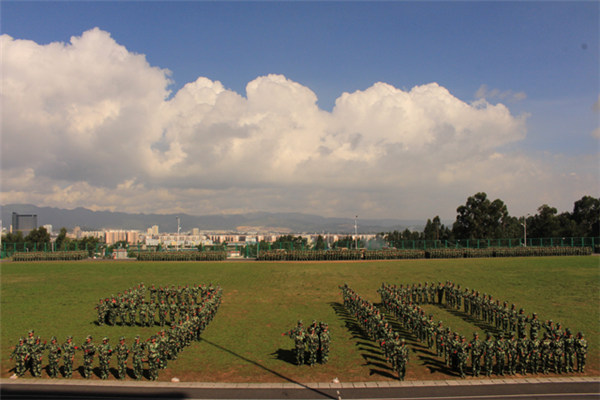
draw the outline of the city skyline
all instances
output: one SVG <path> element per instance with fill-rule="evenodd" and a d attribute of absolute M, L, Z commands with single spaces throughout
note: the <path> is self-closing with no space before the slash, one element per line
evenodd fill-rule
<path fill-rule="evenodd" d="M 371 2 L 171 2 L 2 2 L 2 203 L 31 203 L 39 206 L 149 213 L 228 214 L 260 211 L 312 213 L 327 217 L 415 219 L 426 221 L 436 215 L 453 221 L 457 207 L 477 191 L 505 201 L 511 215 L 534 214 L 543 203 L 570 212 L 575 201 L 585 195 L 599 196 L 598 2 Z"/>

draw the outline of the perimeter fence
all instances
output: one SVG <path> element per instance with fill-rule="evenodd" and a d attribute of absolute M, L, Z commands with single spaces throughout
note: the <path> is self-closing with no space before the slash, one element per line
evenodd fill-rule
<path fill-rule="evenodd" d="M 13 243 L 2 242 L 0 249 L 0 258 L 4 259 L 12 257 L 16 260 L 64 260 L 88 258 L 136 258 L 140 260 L 221 260 L 229 257 L 240 258 L 273 259 L 285 260 L 292 259 L 315 259 L 319 260 L 342 259 L 422 258 L 491 257 L 526 256 L 533 255 L 582 255 L 600 252 L 600 237 L 564 237 L 560 238 L 518 238 L 490 239 L 433 240 L 404 240 L 388 243 L 381 240 L 370 240 L 365 242 L 361 240 L 338 241 L 332 244 L 324 243 L 325 248 L 315 249 L 314 245 L 293 242 L 216 244 L 189 248 L 173 247 L 150 247 L 140 244 L 130 245 L 120 248 L 114 248 L 103 243 L 81 246 L 75 243 L 59 248 L 53 243 L 31 243 L 27 242 Z"/>

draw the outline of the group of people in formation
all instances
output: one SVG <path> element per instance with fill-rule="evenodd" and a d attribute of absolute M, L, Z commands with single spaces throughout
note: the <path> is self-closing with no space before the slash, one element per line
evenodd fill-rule
<path fill-rule="evenodd" d="M 330 343 L 331 339 L 328 324 L 324 322 L 313 321 L 309 327 L 305 329 L 302 320 L 298 320 L 296 327 L 281 335 L 286 335 L 293 339 L 295 344 L 294 353 L 297 365 L 301 365 L 306 364 L 313 367 L 317 362 L 324 364 L 328 363 L 329 357 Z"/>
<path fill-rule="evenodd" d="M 222 290 L 219 286 L 215 287 L 207 287 L 203 286 L 197 292 L 191 291 L 188 297 L 175 298 L 177 302 L 181 299 L 191 300 L 188 304 L 194 304 L 194 308 L 190 311 L 178 314 L 180 319 L 170 321 L 170 330 L 163 329 L 145 341 L 137 335 L 129 348 L 124 337 L 120 337 L 117 345 L 113 348 L 108 337 L 104 337 L 99 345 L 94 344 L 92 336 L 88 336 L 80 346 L 75 345 L 70 335 L 62 345 L 57 343 L 56 337 L 52 337 L 50 343 L 42 342 L 39 336 L 35 336 L 33 330 L 29 331 L 27 338 L 21 337 L 10 358 L 16 361 L 15 372 L 18 377 L 23 376 L 28 369 L 34 377 L 42 377 L 43 352 L 48 351 L 47 373 L 52 379 L 60 376 L 59 364 L 61 356 L 63 360 L 63 377 L 72 378 L 75 351 L 83 351 L 83 378 L 92 377 L 95 356 L 99 361 L 100 379 L 109 378 L 109 365 L 113 354 L 117 360 L 117 379 L 125 379 L 128 359 L 131 354 L 133 376 L 138 380 L 143 377 L 143 364 L 148 363 L 149 379 L 157 380 L 159 370 L 166 368 L 168 360 L 177 360 L 178 354 L 195 340 L 200 340 L 200 335 L 215 316 L 221 302 Z M 138 302 L 144 302 L 143 297 L 139 297 Z"/>
<path fill-rule="evenodd" d="M 346 284 L 340 287 L 342 292 L 344 307 L 351 315 L 355 317 L 362 329 L 368 336 L 372 340 L 378 342 L 383 349 L 387 361 L 391 363 L 393 369 L 398 375 L 398 380 L 404 380 L 406 372 L 406 367 L 409 360 L 409 352 L 404 338 L 400 338 L 400 333 L 394 330 L 377 307 L 370 302 L 360 297 L 355 291 Z"/>
<path fill-rule="evenodd" d="M 150 327 L 158 324 L 162 327 L 175 324 L 182 316 L 193 313 L 198 307 L 198 303 L 206 294 L 215 290 L 212 284 L 207 285 L 192 285 L 164 287 L 161 286 L 157 288 L 153 285 L 147 289 L 143 283 L 106 298 L 100 299 L 95 308 L 97 312 L 97 323 L 101 325 L 144 326 Z M 146 292 L 150 293 L 146 299 Z"/>
<path fill-rule="evenodd" d="M 542 322 L 535 312 L 529 317 L 521 307 L 518 311 L 514 303 L 509 307 L 507 302 L 494 301 L 491 295 L 480 295 L 476 290 L 463 289 L 452 282 L 440 283 L 435 288 L 433 284 L 392 285 L 384 283 L 378 290 L 382 300 L 382 304 L 389 313 L 394 315 L 402 325 L 430 348 L 435 344 L 437 357 L 444 357 L 446 366 L 451 367 L 459 373 L 462 378 L 466 376 L 468 359 L 470 354 L 472 376 L 479 376 L 483 372 L 487 377 L 494 373 L 498 375 L 533 374 L 584 372 L 587 352 L 587 342 L 582 331 L 574 335 L 569 328 L 563 330 L 562 324 L 549 320 Z M 433 315 L 427 316 L 419 304 L 432 304 L 458 310 L 489 325 L 490 331 L 486 333 L 483 340 L 476 331 L 470 341 L 448 327 L 444 327 L 442 321 L 435 322 Z M 492 331 L 496 331 L 495 338 Z"/>

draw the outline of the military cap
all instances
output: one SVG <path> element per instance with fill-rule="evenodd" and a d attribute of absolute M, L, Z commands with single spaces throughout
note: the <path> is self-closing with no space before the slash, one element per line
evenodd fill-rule
<path fill-rule="evenodd" d="M 123 336 L 122 335 L 119 339 L 119 341 L 125 340 L 125 337 Z"/>
<path fill-rule="evenodd" d="M 103 337 L 102 341 L 109 341 L 109 338 L 107 337 Z"/>

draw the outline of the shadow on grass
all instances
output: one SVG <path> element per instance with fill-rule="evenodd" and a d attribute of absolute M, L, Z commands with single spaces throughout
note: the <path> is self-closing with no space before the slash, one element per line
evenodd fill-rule
<path fill-rule="evenodd" d="M 313 392 L 318 394 L 326 398 L 333 399 L 337 398 L 326 393 L 296 381 L 278 372 L 264 366 L 255 361 L 249 359 L 235 352 L 208 340 L 200 337 L 200 341 L 208 344 L 232 355 L 243 360 L 264 370 L 270 373 L 291 383 L 293 383 Z"/>
<path fill-rule="evenodd" d="M 346 327 L 352 334 L 352 339 L 359 339 L 355 344 L 361 353 L 361 355 L 365 361 L 365 365 L 370 368 L 370 375 L 378 375 L 394 379 L 398 378 L 391 373 L 392 369 L 387 363 L 379 347 L 370 340 L 367 334 L 363 329 L 342 304 L 336 302 L 332 302 L 328 304 L 333 308 L 335 312 L 344 322 Z"/>
<path fill-rule="evenodd" d="M 458 376 L 461 375 L 450 367 L 445 365 L 445 361 L 439 359 L 435 356 L 419 355 L 417 357 L 423 364 L 432 374 L 437 372 L 445 374 L 452 376 Z"/>
<path fill-rule="evenodd" d="M 463 311 L 443 305 L 439 305 L 435 304 L 441 309 L 443 309 L 454 316 L 458 317 L 467 322 L 476 326 L 484 332 L 490 332 L 496 335 L 503 332 L 494 326 L 483 320 L 475 318 L 469 314 L 468 314 Z"/>
<path fill-rule="evenodd" d="M 294 350 L 288 349 L 281 349 L 281 348 L 270 354 L 274 356 L 277 359 L 293 365 L 296 365 L 296 358 L 294 352 Z"/>
<path fill-rule="evenodd" d="M 399 332 L 401 336 L 405 338 L 406 343 L 411 347 L 411 352 L 416 355 L 417 359 L 432 373 L 439 372 L 451 376 L 459 376 L 459 374 L 450 367 L 447 367 L 444 360 L 438 358 L 436 352 L 432 349 L 428 348 L 426 342 L 422 342 L 409 330 L 402 325 L 394 315 L 389 313 L 385 308 L 381 307 L 381 312 L 385 315 L 386 319 L 391 325 L 394 331 Z"/>

